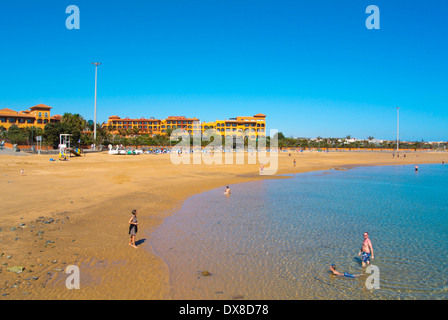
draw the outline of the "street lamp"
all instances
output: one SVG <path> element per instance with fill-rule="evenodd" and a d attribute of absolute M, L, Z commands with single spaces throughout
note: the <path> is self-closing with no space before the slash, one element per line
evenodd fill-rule
<path fill-rule="evenodd" d="M 397 155 L 399 151 L 399 109 L 401 108 L 397 107 L 396 110 L 397 108 Z"/>
<path fill-rule="evenodd" d="M 95 65 L 95 95 L 94 112 L 94 142 L 96 145 L 96 133 L 97 115 L 97 69 L 100 64 L 102 63 L 96 62 L 91 64 Z"/>

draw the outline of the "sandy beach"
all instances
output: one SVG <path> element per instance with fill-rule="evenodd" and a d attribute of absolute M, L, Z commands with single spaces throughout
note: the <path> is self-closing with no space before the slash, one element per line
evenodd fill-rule
<path fill-rule="evenodd" d="M 5 300 L 37 299 L 42 300 L 59 299 L 170 299 L 168 266 L 154 251 L 151 246 L 152 231 L 161 225 L 166 217 L 174 213 L 188 197 L 211 189 L 253 180 L 285 178 L 282 174 L 296 173 L 336 168 L 343 170 L 355 166 L 437 163 L 448 160 L 446 152 L 420 153 L 408 153 L 406 157 L 393 158 L 391 153 L 369 152 L 314 152 L 279 154 L 279 172 L 274 176 L 259 175 L 259 164 L 185 165 L 173 165 L 169 155 L 114 156 L 104 152 L 78 157 L 73 157 L 68 161 L 49 162 L 51 155 L 14 156 L 0 155 L 0 185 L 1 195 L 0 230 L 0 299 Z M 65 285 L 67 275 L 64 270 L 71 264 L 80 267 L 81 289 L 68 290 Z M 136 240 L 138 250 L 129 246 L 128 223 L 133 208 L 138 210 L 139 230 Z M 20 274 L 7 269 L 18 265 L 23 268 Z M 296 167 L 292 166 L 296 158 Z"/>

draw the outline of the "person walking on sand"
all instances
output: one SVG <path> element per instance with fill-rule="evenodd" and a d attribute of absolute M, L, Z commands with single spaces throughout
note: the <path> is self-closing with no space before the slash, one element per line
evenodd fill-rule
<path fill-rule="evenodd" d="M 293 162 L 293 166 L 296 167 L 296 159 L 294 159 Z"/>
<path fill-rule="evenodd" d="M 129 245 L 135 248 L 137 248 L 137 246 L 135 244 L 135 237 L 138 231 L 137 211 L 138 210 L 133 210 L 132 212 L 132 216 L 129 221 L 129 232 L 130 236 Z"/>
<path fill-rule="evenodd" d="M 374 259 L 374 255 L 373 248 L 368 232 L 363 233 L 364 238 L 361 249 L 358 255 L 362 257 L 362 266 L 365 268 L 366 264 L 370 265 L 370 259 Z"/>
<path fill-rule="evenodd" d="M 263 163 L 261 163 L 260 168 L 260 174 L 263 174 L 263 171 L 264 167 Z"/>

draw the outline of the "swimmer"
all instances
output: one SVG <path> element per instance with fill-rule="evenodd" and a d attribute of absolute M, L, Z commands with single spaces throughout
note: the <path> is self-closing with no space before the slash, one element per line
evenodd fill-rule
<path fill-rule="evenodd" d="M 342 273 L 337 271 L 336 268 L 335 264 L 331 264 L 330 266 L 330 270 L 332 273 L 333 274 L 337 276 L 343 276 L 349 278 L 356 278 L 363 275 L 359 274 L 357 275 L 346 273 L 347 272 Z"/>
<path fill-rule="evenodd" d="M 415 168 L 416 173 L 417 172 L 419 167 L 416 165 Z"/>
<path fill-rule="evenodd" d="M 226 186 L 225 190 L 224 195 L 230 195 L 231 193 L 230 187 L 228 186 Z"/>

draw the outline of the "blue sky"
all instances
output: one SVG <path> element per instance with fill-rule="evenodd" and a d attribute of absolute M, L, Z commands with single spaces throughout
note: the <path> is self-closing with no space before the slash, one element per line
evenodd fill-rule
<path fill-rule="evenodd" d="M 359 138 L 396 139 L 397 107 L 400 107 L 400 136 L 402 140 L 448 141 L 448 25 L 446 21 L 447 1 L 319 0 L 272 1 L 262 0 L 130 0 L 126 1 L 58 0 L 22 1 L 3 1 L 0 5 L 0 106 L 20 110 L 42 103 L 53 107 L 52 113 L 79 113 L 87 119 L 93 119 L 94 101 L 94 68 L 91 63 L 99 60 L 98 99 L 98 122 L 106 121 L 109 115 L 164 118 L 171 115 L 182 115 L 207 121 L 260 113 L 267 114 L 268 127 L 278 129 L 288 136 L 313 137 L 344 137 L 348 135 Z M 367 6 L 374 4 L 380 8 L 380 30 L 368 30 L 365 25 Z M 77 5 L 80 10 L 80 30 L 68 30 L 65 25 L 68 5 Z"/>

